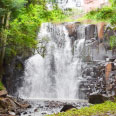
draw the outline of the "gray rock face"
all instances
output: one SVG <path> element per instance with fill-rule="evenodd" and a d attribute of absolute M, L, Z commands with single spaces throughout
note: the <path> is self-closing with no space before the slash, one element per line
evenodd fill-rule
<path fill-rule="evenodd" d="M 84 93 L 82 94 L 86 93 L 85 96 L 85 98 L 88 98 L 91 93 L 96 93 L 101 95 L 112 96 L 116 95 L 116 72 L 115 68 L 116 68 L 114 65 L 114 62 L 111 63 L 111 67 L 112 65 L 111 70 L 109 70 L 110 68 L 108 65 L 105 64 L 110 64 L 110 62 L 105 62 L 107 61 L 102 62 L 98 61 L 100 62 L 91 62 L 91 64 L 87 64 L 87 66 L 84 70 L 83 68 L 83 78 L 86 78 L 86 81 L 85 82 L 81 82 L 80 89 L 80 98 L 82 98 L 81 92 L 82 93 Z M 86 88 L 84 89 L 81 88 Z"/>
<path fill-rule="evenodd" d="M 95 25 L 89 24 L 91 25 L 86 25 L 85 30 L 83 33 L 85 34 L 85 41 L 84 50 L 82 54 L 83 58 L 83 62 L 84 62 L 86 66 L 82 67 L 82 76 L 84 80 L 81 82 L 79 92 L 79 98 L 82 99 L 87 99 L 90 94 L 91 93 L 96 92 L 100 94 L 115 95 L 116 95 L 116 60 L 115 49 L 111 50 L 111 48 L 109 45 L 109 40 L 110 36 L 114 35 L 114 31 L 108 28 L 104 31 L 104 37 L 102 41 L 100 41 L 98 37 L 97 26 Z M 3 79 L 3 81 L 9 93 L 13 95 L 22 84 L 23 79 L 22 74 L 23 76 L 24 66 L 24 62 L 27 57 L 20 57 L 16 56 L 18 57 L 14 57 L 9 63 L 6 58 L 6 64 L 4 64 L 5 69 L 5 73 Z M 65 24 L 65 25 L 67 29 L 72 43 L 70 44 L 74 44 L 75 40 L 76 40 L 80 39 L 82 35 L 79 32 L 79 26 L 82 26 L 83 28 L 83 25 L 77 22 L 72 24 L 73 23 Z M 109 73 L 106 73 L 106 64 L 108 63 L 111 62 L 112 64 L 112 68 Z M 63 43 L 60 39 L 59 42 L 61 44 Z M 106 76 L 107 74 L 107 78 L 106 80 Z M 53 65 L 52 68 L 54 68 Z M 27 55 L 30 56 L 32 55 Z"/>
<path fill-rule="evenodd" d="M 26 58 L 22 57 L 19 57 L 17 56 L 13 58 L 11 59 L 13 60 L 7 61 L 7 58 L 5 62 L 7 64 L 4 64 L 4 68 L 5 72 L 3 76 L 3 80 L 2 80 L 9 94 L 14 95 L 19 87 L 22 85 L 23 78 L 19 78 L 23 75 L 24 67 L 24 62 Z"/>
<path fill-rule="evenodd" d="M 97 27 L 94 25 L 88 25 L 85 30 L 85 36 L 86 40 L 85 45 L 85 50 L 84 59 L 83 59 L 86 65 L 85 67 L 82 67 L 82 75 L 84 79 L 85 80 L 81 82 L 79 92 L 79 97 L 80 99 L 84 98 L 88 99 L 89 95 L 92 93 L 96 92 L 101 95 L 106 94 L 106 96 L 112 96 L 116 95 L 116 65 L 115 60 L 116 62 L 115 51 L 115 47 L 112 51 L 109 42 L 109 40 L 110 36 L 114 35 L 114 33 L 111 29 L 107 28 L 106 27 L 106 31 L 104 31 L 104 36 L 103 41 L 99 41 L 99 39 L 97 35 Z M 108 67 L 107 64 L 110 64 L 111 62 L 111 70 L 109 65 Z"/>
<path fill-rule="evenodd" d="M 6 90 L 2 90 L 1 92 L 0 90 L 0 97 L 6 97 L 7 93 L 7 91 Z"/>
<path fill-rule="evenodd" d="M 90 39 L 94 38 L 98 39 L 98 35 L 97 32 L 98 34 L 97 30 L 97 26 L 92 24 L 88 25 L 85 29 L 85 33 L 86 37 L 85 36 L 86 40 L 92 40 Z"/>

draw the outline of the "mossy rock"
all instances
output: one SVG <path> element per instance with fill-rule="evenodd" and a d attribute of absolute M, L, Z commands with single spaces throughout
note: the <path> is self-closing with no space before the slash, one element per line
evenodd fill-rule
<path fill-rule="evenodd" d="M 3 90 L 5 90 L 5 88 L 2 82 L 0 80 L 0 91 Z"/>

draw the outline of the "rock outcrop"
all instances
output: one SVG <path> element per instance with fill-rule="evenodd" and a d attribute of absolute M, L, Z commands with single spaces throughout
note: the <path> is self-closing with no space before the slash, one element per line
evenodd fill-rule
<path fill-rule="evenodd" d="M 61 108 L 60 112 L 64 112 L 73 108 L 77 108 L 71 105 L 64 105 L 62 109 Z"/>
<path fill-rule="evenodd" d="M 82 74 L 83 80 L 80 85 L 79 96 L 80 99 L 84 99 L 84 98 L 88 99 L 91 93 L 97 93 L 97 95 L 104 95 L 108 97 L 111 96 L 116 96 L 116 57 L 115 52 L 116 54 L 115 46 L 112 50 L 111 48 L 109 40 L 111 36 L 115 35 L 115 34 L 111 28 L 107 27 L 106 28 L 104 32 L 104 35 L 101 42 L 101 38 L 99 38 L 97 30 L 97 27 L 93 25 L 88 25 L 86 28 L 86 33 L 85 38 L 86 36 L 85 47 L 85 52 L 83 60 L 85 64 L 82 68 Z"/>
<path fill-rule="evenodd" d="M 13 98 L 13 97 L 8 95 L 6 90 L 2 90 L 1 92 L 0 90 L 0 116 L 12 116 L 10 115 L 15 116 L 20 116 L 20 114 L 23 110 L 27 110 L 26 109 L 31 107 L 28 103 L 23 101 L 24 100 Z"/>
<path fill-rule="evenodd" d="M 2 81 L 5 86 L 7 90 L 10 95 L 15 95 L 15 92 L 16 94 L 18 88 L 21 87 L 23 80 L 23 78 L 21 78 L 23 74 L 24 71 L 24 67 L 25 61 L 28 57 L 27 55 L 27 57 L 21 56 L 15 56 L 15 57 L 9 60 L 7 58 L 5 61 L 4 68 L 4 72 L 3 79 Z"/>
<path fill-rule="evenodd" d="M 93 104 L 97 104 L 104 103 L 107 99 L 108 101 L 108 98 L 100 94 L 93 94 L 89 96 L 89 103 Z"/>

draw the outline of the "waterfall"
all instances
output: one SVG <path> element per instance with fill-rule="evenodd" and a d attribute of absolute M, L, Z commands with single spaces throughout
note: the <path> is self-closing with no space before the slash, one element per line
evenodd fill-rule
<path fill-rule="evenodd" d="M 23 86 L 20 88 L 19 93 L 20 97 L 25 98 L 36 99 L 34 98 L 45 99 L 63 99 L 67 100 L 72 99 L 78 99 L 78 97 L 79 85 L 82 79 L 81 68 L 83 64 L 82 59 L 82 55 L 84 43 L 85 41 L 84 26 L 80 26 L 77 30 L 80 35 L 80 38 L 75 40 L 72 46 L 71 43 L 71 38 L 69 37 L 69 33 L 67 29 L 66 28 L 65 24 L 59 24 L 43 23 L 40 29 L 38 36 L 38 49 L 35 53 L 35 55 L 29 58 L 25 63 L 25 70 L 23 78 L 24 78 Z"/>

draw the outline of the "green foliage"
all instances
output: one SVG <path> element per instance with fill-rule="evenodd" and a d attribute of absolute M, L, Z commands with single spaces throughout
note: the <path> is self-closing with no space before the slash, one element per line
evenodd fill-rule
<path fill-rule="evenodd" d="M 114 8 L 116 5 L 116 0 L 109 0 L 109 1 Z"/>
<path fill-rule="evenodd" d="M 7 47 L 6 48 L 6 56 L 13 56 L 19 54 L 21 54 L 28 51 L 32 51 L 32 50 L 37 48 L 37 42 L 36 38 L 38 30 L 41 24 L 41 23 L 48 22 L 56 22 L 60 21 L 64 18 L 66 17 L 61 9 L 59 9 L 57 5 L 54 5 L 54 9 L 52 10 L 47 10 L 43 3 L 39 5 L 36 4 L 36 5 L 31 4 L 27 7 L 29 8 L 22 8 L 18 14 L 17 18 L 14 18 L 13 16 L 13 20 L 10 21 L 10 24 L 9 29 L 5 30 L 7 29 L 4 30 L 3 35 L 7 35 L 7 42 L 6 46 L 9 46 Z"/>
<path fill-rule="evenodd" d="M 116 36 L 111 36 L 110 39 L 110 45 L 112 49 L 115 47 L 116 47 Z"/>
<path fill-rule="evenodd" d="M 107 22 L 113 25 L 116 25 L 116 0 L 110 0 L 111 5 L 109 6 L 104 6 L 103 8 L 99 8 L 95 10 L 93 10 L 86 14 L 85 18 L 88 19 L 99 21 L 102 21 Z"/>
<path fill-rule="evenodd" d="M 1 81 L 0 82 L 0 91 L 5 89 L 5 88 Z"/>
<path fill-rule="evenodd" d="M 111 24 L 115 24 L 116 23 L 115 16 L 116 18 L 115 14 L 116 15 L 113 8 L 111 7 L 103 7 L 103 8 L 91 11 L 86 15 L 86 18 L 89 19 L 99 21 L 110 22 Z"/>
<path fill-rule="evenodd" d="M 48 2 L 57 3 L 57 0 L 47 0 Z"/>
<path fill-rule="evenodd" d="M 65 20 L 66 16 L 60 8 L 58 8 L 57 4 L 54 4 L 53 7 L 54 10 L 49 11 L 49 15 L 50 14 L 48 19 L 51 19 L 48 21 L 50 21 L 53 22 L 51 21 L 56 22 L 61 22 L 64 18 Z"/>
<path fill-rule="evenodd" d="M 80 109 L 73 109 L 66 112 L 56 114 L 50 115 L 47 116 L 91 116 L 95 115 L 104 116 L 108 116 L 110 115 L 106 113 L 109 113 L 110 111 L 111 115 L 116 113 L 116 103 L 108 101 L 102 104 L 94 105 L 90 105 L 89 107 L 85 107 Z"/>
<path fill-rule="evenodd" d="M 0 0 L 0 15 L 2 15 L 8 11 L 10 11 L 10 10 L 14 12 L 17 10 L 21 9 L 24 5 L 26 2 L 26 0 Z"/>

